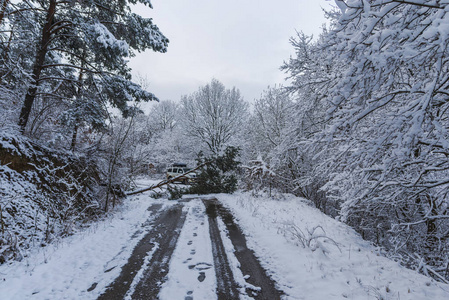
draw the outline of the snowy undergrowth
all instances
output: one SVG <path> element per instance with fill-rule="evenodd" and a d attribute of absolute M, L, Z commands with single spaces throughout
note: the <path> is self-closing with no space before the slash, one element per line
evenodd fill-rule
<path fill-rule="evenodd" d="M 287 299 L 414 299 L 449 299 L 449 286 L 438 283 L 380 255 L 378 249 L 366 242 L 350 227 L 323 214 L 316 208 L 311 207 L 308 200 L 287 195 L 274 199 L 267 197 L 254 197 L 247 193 L 240 193 L 232 195 L 217 195 L 218 199 L 231 209 L 247 237 L 249 247 L 253 249 L 268 272 L 277 283 L 279 288 L 284 291 Z"/>
<path fill-rule="evenodd" d="M 165 201 L 152 199 L 149 195 L 139 195 L 130 198 L 109 217 L 103 221 L 99 222 L 84 230 L 43 248 L 36 248 L 32 251 L 21 261 L 11 261 L 0 266 L 0 298 L 13 300 L 32 299 L 96 299 L 104 290 L 119 274 L 121 266 L 125 264 L 136 244 L 150 227 L 142 227 L 143 223 L 152 218 L 151 212 L 146 209 L 153 203 L 165 203 L 162 205 L 172 205 Z M 89 293 L 88 288 L 96 287 Z"/>
<path fill-rule="evenodd" d="M 67 152 L 50 149 L 35 143 L 23 136 L 19 136 L 6 132 L 0 132 L 0 263 L 13 259 L 22 259 L 31 248 L 47 244 L 59 238 L 72 234 L 81 224 L 97 218 L 98 214 L 102 214 L 99 208 L 98 194 L 101 193 L 96 165 L 86 157 L 77 156 Z"/>

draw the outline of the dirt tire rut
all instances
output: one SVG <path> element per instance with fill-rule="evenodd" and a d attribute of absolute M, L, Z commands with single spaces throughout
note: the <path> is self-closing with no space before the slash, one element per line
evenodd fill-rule
<path fill-rule="evenodd" d="M 261 266 L 253 251 L 248 249 L 245 236 L 239 227 L 235 222 L 231 212 L 222 205 L 216 198 L 211 199 L 204 199 L 203 202 L 206 207 L 206 212 L 209 216 L 210 232 L 213 246 L 215 243 L 218 248 L 223 247 L 217 222 L 217 217 L 221 218 L 226 226 L 231 241 L 235 250 L 234 254 L 240 263 L 240 269 L 244 275 L 250 275 L 245 281 L 253 286 L 261 288 L 257 290 L 246 288 L 247 295 L 256 299 L 265 300 L 269 299 L 274 300 L 281 298 L 282 293 L 276 289 L 274 281 L 268 276 L 266 272 Z M 216 268 L 217 279 L 217 291 L 218 299 L 239 299 L 238 293 L 234 294 L 237 288 L 229 268 L 229 264 L 226 257 L 226 253 L 218 255 L 218 261 L 214 261 Z M 222 271 L 216 266 L 223 267 L 227 271 Z M 221 291 L 219 281 L 223 281 Z M 220 271 L 226 273 L 221 275 Z M 231 280 L 227 279 L 231 275 Z"/>
<path fill-rule="evenodd" d="M 114 281 L 98 299 L 101 300 L 119 300 L 123 299 L 130 289 L 134 278 L 138 271 L 144 267 L 145 258 L 148 254 L 157 244 L 157 248 L 154 252 L 147 267 L 145 268 L 142 276 L 137 284 L 131 297 L 135 300 L 142 299 L 157 299 L 161 284 L 163 283 L 168 272 L 170 259 L 185 220 L 185 214 L 182 210 L 183 204 L 177 204 L 164 211 L 155 219 L 151 222 L 154 226 L 151 231 L 142 238 L 134 249 L 127 263 L 123 266 L 120 274 Z"/>

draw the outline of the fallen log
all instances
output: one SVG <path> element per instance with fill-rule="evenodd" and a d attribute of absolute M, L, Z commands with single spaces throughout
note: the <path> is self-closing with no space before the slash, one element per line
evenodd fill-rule
<path fill-rule="evenodd" d="M 210 161 L 208 161 L 208 162 L 201 164 L 195 168 L 183 174 L 173 178 L 164 180 L 160 182 L 155 185 L 150 186 L 150 187 L 135 191 L 124 193 L 128 196 L 137 194 L 153 190 L 157 188 L 161 188 L 162 186 L 169 185 L 169 184 L 179 180 L 180 179 L 186 175 L 191 173 L 206 165 L 210 163 Z"/>

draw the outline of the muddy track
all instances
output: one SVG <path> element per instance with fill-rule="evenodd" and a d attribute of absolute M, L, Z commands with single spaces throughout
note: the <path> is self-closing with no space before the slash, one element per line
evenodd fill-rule
<path fill-rule="evenodd" d="M 203 202 L 206 207 L 206 212 L 209 217 L 210 231 L 213 247 L 222 248 L 223 246 L 216 220 L 217 216 L 223 220 L 229 233 L 229 237 L 233 245 L 235 250 L 234 254 L 240 263 L 240 269 L 244 275 L 250 275 L 246 280 L 248 283 L 261 289 L 246 289 L 246 293 L 255 299 L 268 299 L 273 300 L 280 299 L 282 293 L 275 288 L 274 281 L 268 276 L 266 272 L 261 266 L 253 251 L 247 248 L 246 239 L 240 228 L 235 222 L 231 212 L 220 204 L 217 199 L 204 199 Z M 216 267 L 217 281 L 217 291 L 218 299 L 239 299 L 238 294 L 235 294 L 236 286 L 231 273 L 225 253 L 218 255 L 218 261 L 215 260 L 217 256 L 214 250 L 214 261 Z M 223 267 L 225 274 L 220 274 L 218 270 Z M 222 285 L 222 291 L 220 291 L 220 281 L 223 280 Z M 222 294 L 222 292 L 228 293 L 232 294 Z M 227 279 L 231 275 L 231 280 Z"/>
<path fill-rule="evenodd" d="M 239 293 L 237 289 L 238 287 L 234 280 L 232 272 L 229 265 L 226 253 L 221 237 L 217 222 L 217 211 L 215 202 L 208 200 L 203 200 L 203 202 L 206 207 L 206 214 L 208 215 L 209 229 L 211 241 L 216 276 L 217 284 L 217 296 L 218 300 L 230 300 L 239 299 Z"/>
<path fill-rule="evenodd" d="M 142 276 L 135 287 L 132 295 L 132 299 L 156 299 L 161 285 L 163 283 L 168 272 L 170 258 L 176 245 L 177 240 L 183 224 L 185 220 L 185 213 L 182 212 L 182 204 L 177 204 L 164 211 L 155 219 L 150 223 L 154 224 L 154 228 L 142 238 L 134 249 L 127 263 L 123 266 L 120 274 L 114 281 L 98 299 L 101 300 L 116 300 L 123 299 L 130 289 L 135 276 L 140 269 L 144 268 Z M 154 253 L 146 267 L 144 266 L 145 262 L 145 257 L 152 252 Z"/>

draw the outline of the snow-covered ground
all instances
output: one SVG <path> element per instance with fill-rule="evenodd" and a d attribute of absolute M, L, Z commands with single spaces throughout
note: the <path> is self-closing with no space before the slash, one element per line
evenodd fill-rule
<path fill-rule="evenodd" d="M 360 236 L 349 227 L 329 217 L 307 204 L 307 200 L 286 195 L 277 200 L 261 197 L 255 198 L 247 194 L 236 194 L 232 195 L 216 195 L 218 199 L 230 208 L 247 237 L 248 246 L 254 250 L 263 266 L 286 294 L 286 299 L 356 299 L 439 300 L 449 299 L 449 286 L 438 283 L 429 278 L 407 269 L 388 259 L 379 255 L 375 248 L 367 242 L 363 241 Z M 310 246 L 303 247 L 303 243 Z"/>
<path fill-rule="evenodd" d="M 213 263 L 212 249 L 209 232 L 209 225 L 204 206 L 200 199 L 194 199 L 185 205 L 188 210 L 187 216 L 170 263 L 169 272 L 167 276 L 168 280 L 163 285 L 159 295 L 161 300 L 185 299 L 216 299 L 215 293 L 216 287 L 216 280 Z"/>
<path fill-rule="evenodd" d="M 121 268 L 127 261 L 134 247 L 150 228 L 149 226 L 143 228 L 142 224 L 151 219 L 151 212 L 146 209 L 153 203 L 161 203 L 165 206 L 173 204 L 169 201 L 152 199 L 147 193 L 128 198 L 119 210 L 111 217 L 92 226 L 86 230 L 64 239 L 57 244 L 38 249 L 28 254 L 26 258 L 19 262 L 15 261 L 0 266 L 0 299 L 10 300 L 37 299 L 96 299 L 105 288 L 119 275 Z M 152 181 L 145 181 L 140 184 L 147 186 L 151 185 Z M 95 288 L 91 292 L 86 291 L 96 282 Z"/>
<path fill-rule="evenodd" d="M 285 299 L 414 299 L 449 299 L 449 286 L 441 284 L 400 266 L 396 263 L 379 255 L 375 248 L 363 240 L 349 227 L 324 215 L 308 205 L 306 200 L 290 196 L 275 200 L 262 197 L 254 198 L 247 194 L 238 193 L 233 195 L 215 195 L 218 199 L 231 209 L 247 237 L 248 246 L 253 249 L 265 268 L 285 294 Z M 135 245 L 151 228 L 148 223 L 154 213 L 146 209 L 153 204 L 161 204 L 166 208 L 178 201 L 156 200 L 145 193 L 128 198 L 122 207 L 111 217 L 54 245 L 35 250 L 20 262 L 11 262 L 0 266 L 0 299 L 96 299 L 119 274 L 122 266 L 126 263 Z M 202 202 L 198 199 L 183 203 L 187 216 L 170 263 L 168 281 L 163 284 L 160 294 L 161 299 L 184 299 L 209 300 L 215 298 L 216 280 L 214 272 L 208 221 Z M 236 280 L 243 288 L 245 275 L 238 271 L 238 262 L 232 255 L 232 243 L 225 237 L 225 227 L 219 220 L 219 226 L 222 230 L 222 236 Z M 147 181 L 141 182 L 142 186 L 149 186 L 153 182 Z M 243 294 L 241 299 L 251 299 Z"/>

